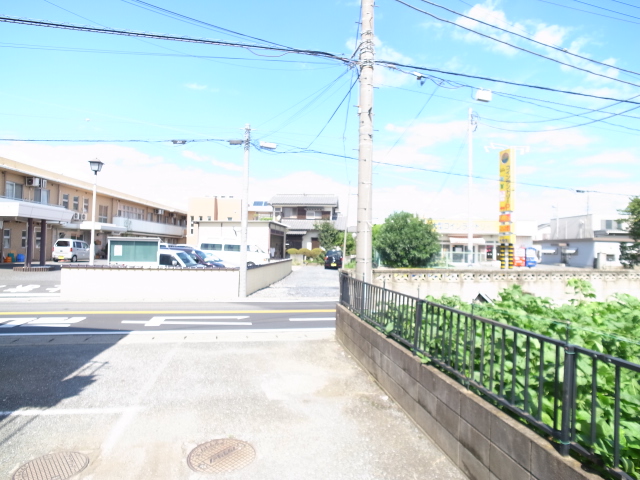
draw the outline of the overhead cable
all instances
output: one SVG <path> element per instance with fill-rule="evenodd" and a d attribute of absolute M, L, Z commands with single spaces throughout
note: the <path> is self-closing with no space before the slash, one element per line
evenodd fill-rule
<path fill-rule="evenodd" d="M 419 0 L 421 1 L 459 16 L 499 30 L 516 36 L 545 47 L 550 48 L 562 53 L 572 56 L 603 66 L 636 75 L 640 75 L 640 73 L 618 67 L 617 66 L 605 63 L 571 52 L 564 48 L 548 44 L 534 39 L 528 36 L 517 33 L 483 21 L 473 17 L 468 16 L 428 0 Z"/>
<path fill-rule="evenodd" d="M 546 0 L 537 0 L 544 3 L 545 3 L 554 5 L 573 10 L 591 14 L 624 22 L 636 24 L 640 24 L 640 22 L 637 22 L 630 20 L 623 19 L 590 11 L 576 8 Z"/>
<path fill-rule="evenodd" d="M 434 72 L 450 75 L 476 79 L 511 85 L 524 87 L 559 93 L 599 99 L 640 105 L 640 102 L 636 102 L 631 100 L 608 97 L 570 91 L 535 85 L 520 83 L 480 76 L 446 71 L 438 69 L 424 67 L 413 65 L 403 64 L 391 61 L 377 60 L 376 64 L 399 70 L 399 67 L 415 70 Z"/>
<path fill-rule="evenodd" d="M 596 8 L 628 17 L 638 19 L 640 20 L 640 17 L 635 16 L 621 12 L 603 7 L 579 0 L 573 0 L 573 1 Z"/>
<path fill-rule="evenodd" d="M 232 47 L 237 47 L 251 50 L 255 49 L 260 50 L 275 51 L 328 58 L 341 61 L 347 64 L 356 63 L 352 60 L 332 53 L 315 50 L 295 49 L 273 46 L 240 43 L 183 36 L 107 28 L 101 28 L 71 24 L 62 22 L 54 22 L 6 16 L 0 16 L 0 22 L 4 22 L 43 27 L 56 28 L 93 33 L 97 33 L 164 40 Z"/>
<path fill-rule="evenodd" d="M 401 0 L 394 0 L 412 9 L 425 14 L 439 21 L 450 24 L 483 37 L 499 43 L 530 54 L 583 72 L 617 82 L 627 84 L 636 87 L 640 87 L 640 85 L 620 79 L 615 78 L 567 63 L 524 48 L 508 42 L 499 39 L 487 34 L 482 33 L 476 30 L 471 29 L 457 23 L 437 16 L 424 10 L 420 9 Z M 421 0 L 433 5 L 432 3 Z M 522 36 L 517 34 L 513 33 L 515 35 Z"/>

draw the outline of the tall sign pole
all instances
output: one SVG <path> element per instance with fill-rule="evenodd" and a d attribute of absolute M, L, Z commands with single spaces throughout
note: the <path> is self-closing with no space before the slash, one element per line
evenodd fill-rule
<path fill-rule="evenodd" d="M 374 0 L 362 0 L 361 21 L 361 39 L 359 61 L 360 74 L 359 111 L 359 157 L 358 180 L 357 231 L 356 254 L 356 277 L 370 283 L 372 279 L 372 177 L 373 143 L 373 84 L 374 62 Z"/>
<path fill-rule="evenodd" d="M 245 124 L 244 149 L 243 182 L 243 193 L 241 197 L 241 244 L 239 276 L 239 297 L 244 299 L 247 295 L 247 238 L 248 220 L 249 166 L 249 158 L 251 135 L 251 129 L 249 124 Z"/>

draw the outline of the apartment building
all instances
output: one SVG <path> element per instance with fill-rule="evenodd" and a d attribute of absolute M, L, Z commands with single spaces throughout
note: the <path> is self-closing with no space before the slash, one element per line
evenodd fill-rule
<path fill-rule="evenodd" d="M 90 241 L 92 224 L 95 229 L 95 252 L 101 256 L 107 244 L 107 236 L 119 235 L 130 236 L 155 236 L 167 243 L 183 243 L 186 237 L 187 214 L 183 211 L 110 189 L 98 186 L 96 200 L 96 220 L 91 219 L 93 187 L 91 183 L 0 157 L 0 224 L 2 232 L 2 242 L 0 246 L 0 256 L 3 260 L 10 256 L 15 260 L 22 255 L 28 263 L 39 260 L 41 264 L 50 259 L 53 244 L 58 237 Z"/>

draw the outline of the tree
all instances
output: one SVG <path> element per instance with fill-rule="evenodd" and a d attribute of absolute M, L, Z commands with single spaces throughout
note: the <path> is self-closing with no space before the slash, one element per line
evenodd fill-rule
<path fill-rule="evenodd" d="M 434 225 L 430 220 L 426 222 L 419 218 L 407 212 L 396 212 L 388 217 L 376 232 L 374 243 L 374 247 L 380 255 L 383 265 L 391 267 L 421 267 L 429 263 L 440 251 L 439 239 Z"/>
<path fill-rule="evenodd" d="M 628 244 L 624 242 L 621 242 L 620 247 L 620 262 L 626 267 L 631 267 L 636 265 L 640 265 L 640 197 L 633 197 L 626 208 L 619 211 L 619 212 L 627 217 L 623 221 L 627 222 L 629 236 L 633 239 L 633 243 Z"/>
<path fill-rule="evenodd" d="M 321 247 L 326 250 L 330 250 L 343 244 L 343 233 L 335 228 L 331 222 L 327 221 L 323 221 L 314 223 L 314 227 L 318 232 L 318 239 Z"/>

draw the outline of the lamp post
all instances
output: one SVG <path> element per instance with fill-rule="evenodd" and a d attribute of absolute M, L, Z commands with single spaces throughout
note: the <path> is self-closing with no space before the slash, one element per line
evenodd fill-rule
<path fill-rule="evenodd" d="M 104 163 L 97 159 L 89 161 L 91 170 L 95 173 L 94 174 L 92 208 L 91 241 L 90 244 L 90 256 L 89 265 L 94 266 L 95 250 L 95 234 L 96 212 L 96 197 L 97 175 L 101 170 Z"/>

